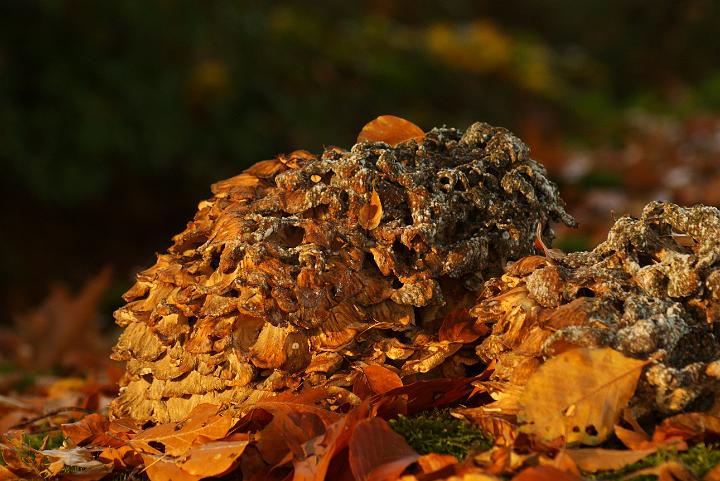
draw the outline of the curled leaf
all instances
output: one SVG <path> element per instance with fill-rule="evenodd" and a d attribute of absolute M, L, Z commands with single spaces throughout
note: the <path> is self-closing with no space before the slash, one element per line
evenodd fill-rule
<path fill-rule="evenodd" d="M 364 229 L 373 230 L 379 226 L 382 216 L 383 211 L 381 201 L 377 192 L 373 190 L 370 201 L 361 207 L 358 218 L 359 223 Z"/>
<path fill-rule="evenodd" d="M 364 126 L 358 136 L 357 142 L 376 142 L 381 141 L 393 146 L 411 139 L 422 139 L 425 135 L 421 128 L 409 121 L 399 117 L 391 115 L 383 115 L 378 117 Z"/>

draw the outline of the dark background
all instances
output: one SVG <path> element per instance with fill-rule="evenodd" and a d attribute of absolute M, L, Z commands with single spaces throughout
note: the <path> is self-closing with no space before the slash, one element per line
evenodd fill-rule
<path fill-rule="evenodd" d="M 443 124 L 464 128 L 476 119 L 508 127 L 523 137 L 561 186 L 570 210 L 582 221 L 579 234 L 561 233 L 561 248 L 591 248 L 604 234 L 612 213 L 636 212 L 651 197 L 688 202 L 720 202 L 720 122 L 719 3 L 711 0 L 664 2 L 629 0 L 425 1 L 417 0 L 257 2 L 246 1 L 118 0 L 0 0 L 0 323 L 40 303 L 53 283 L 62 282 L 75 289 L 106 265 L 114 267 L 114 280 L 102 310 L 108 315 L 138 269 L 152 264 L 155 251 L 162 251 L 191 218 L 199 201 L 209 196 L 209 183 L 235 174 L 253 162 L 299 148 L 316 151 L 329 144 L 350 147 L 363 124 L 380 114 L 402 115 L 426 129 Z M 588 231 L 596 218 L 602 218 L 600 235 Z"/>

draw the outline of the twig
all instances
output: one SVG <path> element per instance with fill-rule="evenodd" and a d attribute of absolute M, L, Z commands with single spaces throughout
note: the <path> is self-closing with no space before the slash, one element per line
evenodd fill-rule
<path fill-rule="evenodd" d="M 62 407 L 50 411 L 41 415 L 37 416 L 16 424 L 10 427 L 10 429 L 17 429 L 25 427 L 38 421 L 43 419 L 57 415 L 64 412 L 83 412 L 87 414 L 91 414 L 96 411 L 84 408 L 76 407 Z"/>

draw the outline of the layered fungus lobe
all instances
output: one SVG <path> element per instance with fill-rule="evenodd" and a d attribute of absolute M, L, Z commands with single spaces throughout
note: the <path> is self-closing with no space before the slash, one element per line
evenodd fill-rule
<path fill-rule="evenodd" d="M 502 276 L 487 282 L 477 305 L 470 310 L 478 324 L 490 326 L 493 331 L 477 347 L 477 355 L 486 362 L 495 361 L 491 389 L 516 393 L 544 360 L 570 349 L 581 347 L 610 347 L 630 357 L 648 361 L 631 404 L 637 415 L 674 413 L 679 411 L 709 409 L 717 399 L 720 377 L 720 345 L 717 338 L 720 319 L 720 209 L 704 206 L 683 208 L 670 203 L 652 202 L 645 207 L 640 218 L 624 217 L 617 220 L 606 240 L 592 251 L 571 253 L 557 258 L 530 256 L 513 263 Z"/>
<path fill-rule="evenodd" d="M 551 220 L 573 225 L 543 167 L 530 158 L 528 148 L 507 130 L 476 122 L 463 133 L 453 128 L 438 128 L 393 145 L 377 140 L 359 142 L 348 151 L 332 146 L 317 156 L 301 150 L 257 163 L 239 175 L 212 185 L 213 197 L 200 203 L 197 214 L 166 253 L 160 254 L 154 266 L 138 274 L 136 284 L 123 296 L 128 303 L 114 314 L 123 331 L 112 357 L 127 363 L 119 397 L 111 405 L 111 415 L 160 422 L 179 419 L 200 402 L 243 405 L 280 392 L 321 385 L 341 389 L 351 386 L 360 366 L 370 363 L 385 365 L 408 380 L 447 371 L 462 375 L 465 365 L 476 361 L 456 359 L 476 337 L 446 324 L 452 311 L 472 306 L 477 291 L 488 277 L 499 274 L 507 262 L 531 254 L 538 225 L 546 241 L 552 240 Z M 547 302 L 559 303 L 549 293 Z"/>

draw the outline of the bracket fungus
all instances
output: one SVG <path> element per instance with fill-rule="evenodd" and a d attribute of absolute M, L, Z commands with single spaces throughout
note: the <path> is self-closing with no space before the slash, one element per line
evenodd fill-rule
<path fill-rule="evenodd" d="M 483 281 L 502 272 L 505 263 L 533 253 L 536 225 L 541 224 L 546 241 L 552 239 L 551 220 L 573 225 L 543 167 L 529 157 L 529 149 L 507 130 L 476 122 L 464 132 L 451 128 L 435 128 L 426 133 L 399 118 L 384 116 L 369 124 L 350 151 L 331 146 L 317 156 L 302 150 L 257 163 L 235 177 L 213 184 L 211 198 L 200 203 L 194 219 L 152 267 L 138 274 L 136 283 L 123 297 L 128 303 L 114 314 L 123 331 L 113 351 L 113 359 L 127 362 L 119 396 L 111 405 L 111 415 L 160 422 L 182 419 L 196 404 L 207 402 L 245 406 L 272 394 L 326 385 L 339 393 L 352 385 L 357 374 L 366 364 L 382 364 L 407 379 L 433 375 L 469 342 L 479 337 L 448 325 L 451 311 L 471 306 Z M 451 368 L 463 371 L 461 358 Z"/>
<path fill-rule="evenodd" d="M 644 208 L 640 218 L 624 217 L 617 220 L 605 240 L 592 251 L 551 257 L 529 256 L 511 264 L 503 275 L 487 282 L 477 305 L 470 310 L 479 325 L 489 325 L 493 330 L 477 347 L 477 355 L 486 362 L 494 361 L 494 371 L 487 386 L 499 400 L 505 392 L 512 399 L 543 361 L 571 349 L 610 347 L 629 357 L 647 361 L 630 406 L 637 416 L 653 414 L 667 415 L 678 411 L 711 409 L 720 399 L 720 345 L 718 341 L 720 318 L 720 210 L 709 206 L 681 207 L 670 203 L 652 202 Z M 514 406 L 507 397 L 499 410 L 511 414 Z"/>

